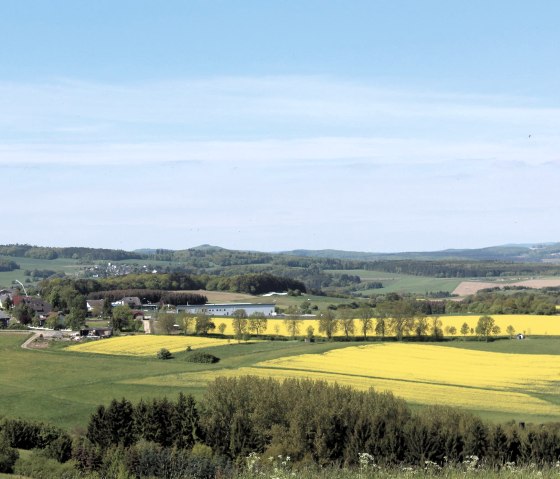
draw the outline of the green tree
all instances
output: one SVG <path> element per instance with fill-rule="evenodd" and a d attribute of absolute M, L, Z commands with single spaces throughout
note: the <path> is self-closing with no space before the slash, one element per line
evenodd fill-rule
<path fill-rule="evenodd" d="M 361 325 L 360 330 L 363 336 L 364 340 L 367 340 L 367 334 L 372 331 L 373 327 L 373 322 L 374 312 L 372 308 L 366 306 L 359 308 L 357 312 L 359 321 Z"/>
<path fill-rule="evenodd" d="M 485 315 L 480 317 L 475 328 L 475 332 L 479 338 L 483 338 L 488 342 L 492 334 L 499 334 L 499 328 L 497 331 L 496 328 L 495 319 L 487 315 Z"/>
<path fill-rule="evenodd" d="M 114 331 L 120 331 L 129 327 L 131 322 L 133 318 L 133 313 L 131 309 L 128 305 L 120 305 L 113 308 L 112 310 L 111 325 Z"/>
<path fill-rule="evenodd" d="M 29 306 L 21 301 L 17 306 L 13 307 L 11 312 L 12 316 L 18 320 L 22 324 L 27 325 L 31 323 L 35 315 L 35 311 Z"/>
<path fill-rule="evenodd" d="M 404 335 L 409 334 L 413 327 L 416 314 L 413 301 L 397 300 L 399 301 L 392 301 L 384 306 L 385 313 L 389 318 L 389 323 L 396 336 L 397 340 L 401 341 Z"/>
<path fill-rule="evenodd" d="M 447 335 L 451 336 L 455 336 L 457 333 L 457 328 L 454 326 L 447 326 L 445 329 Z"/>
<path fill-rule="evenodd" d="M 13 302 L 10 296 L 7 296 L 3 303 L 3 309 L 7 311 L 8 311 L 12 308 L 13 304 Z"/>
<path fill-rule="evenodd" d="M 211 320 L 210 316 L 206 315 L 206 314 L 202 312 L 196 315 L 195 322 L 195 330 L 196 334 L 202 335 L 206 335 L 210 331 L 215 329 L 215 324 Z"/>
<path fill-rule="evenodd" d="M 314 330 L 313 326 L 309 325 L 307 328 L 306 333 L 307 340 L 311 342 L 312 341 L 314 340 Z"/>
<path fill-rule="evenodd" d="M 328 309 L 321 313 L 319 319 L 319 332 L 325 334 L 329 340 L 332 339 L 333 335 L 337 332 L 339 325 L 339 321 L 336 317 L 334 311 Z"/>
<path fill-rule="evenodd" d="M 247 314 L 245 309 L 238 309 L 233 312 L 232 317 L 232 325 L 234 332 L 235 338 L 240 342 L 243 337 L 247 334 L 248 328 L 248 323 Z"/>
<path fill-rule="evenodd" d="M 442 321 L 440 320 L 438 316 L 436 316 L 432 318 L 432 334 L 433 338 L 437 341 L 442 339 L 443 337 Z"/>
<path fill-rule="evenodd" d="M 512 325 L 508 325 L 506 329 L 507 334 L 509 335 L 510 339 L 512 339 L 515 334 L 515 329 Z"/>
<path fill-rule="evenodd" d="M 427 332 L 429 328 L 428 321 L 426 317 L 418 317 L 415 321 L 414 326 L 414 330 L 417 336 L 417 337 L 421 338 L 427 335 Z"/>
<path fill-rule="evenodd" d="M 172 334 L 175 330 L 176 319 L 176 315 L 172 313 L 166 313 L 158 315 L 158 326 L 159 332 L 168 335 Z"/>
<path fill-rule="evenodd" d="M 292 338 L 294 338 L 299 334 L 301 326 L 303 323 L 303 321 L 300 316 L 296 315 L 295 315 L 288 318 L 284 319 L 284 322 L 285 326 L 289 333 Z"/>
<path fill-rule="evenodd" d="M 465 336 L 468 335 L 471 330 L 470 326 L 465 322 L 461 327 L 460 331 L 461 335 Z"/>
<path fill-rule="evenodd" d="M 221 335 L 224 335 L 225 331 L 227 327 L 225 323 L 221 323 L 218 327 L 218 330 Z"/>
<path fill-rule="evenodd" d="M 195 320 L 195 315 L 183 312 L 178 314 L 177 319 L 177 323 L 180 327 L 184 334 L 189 334 L 189 331 L 194 330 Z"/>
<path fill-rule="evenodd" d="M 375 334 L 383 339 L 385 338 L 386 330 L 386 321 L 384 317 L 377 317 L 376 320 L 375 330 Z"/>
<path fill-rule="evenodd" d="M 339 318 L 339 324 L 342 329 L 346 337 L 348 340 L 350 336 L 354 336 L 355 332 L 355 323 L 354 318 L 355 314 L 353 309 L 346 308 L 340 310 L 338 314 Z"/>
<path fill-rule="evenodd" d="M 77 331 L 81 329 L 84 325 L 86 320 L 86 312 L 81 309 L 73 309 L 70 313 L 65 316 L 65 327 L 73 331 Z"/>
<path fill-rule="evenodd" d="M 105 298 L 103 302 L 102 313 L 102 317 L 105 319 L 111 319 L 112 317 L 112 313 L 113 309 L 112 304 L 109 298 Z"/>
<path fill-rule="evenodd" d="M 266 316 L 261 312 L 255 312 L 250 315 L 248 319 L 249 323 L 249 331 L 257 335 L 257 336 L 265 332 L 267 328 L 267 324 L 268 324 Z"/>

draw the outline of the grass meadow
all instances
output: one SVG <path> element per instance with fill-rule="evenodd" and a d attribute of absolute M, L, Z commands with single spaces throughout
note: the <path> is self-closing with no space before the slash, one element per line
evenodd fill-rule
<path fill-rule="evenodd" d="M 20 265 L 20 269 L 7 272 L 0 272 L 0 287 L 11 287 L 13 281 L 17 279 L 25 284 L 25 278 L 24 271 L 37 269 L 40 270 L 50 270 L 59 272 L 63 272 L 68 275 L 72 276 L 83 268 L 83 265 L 79 265 L 76 260 L 70 259 L 66 259 L 46 260 L 21 257 L 16 258 L 12 257 L 0 256 L 0 258 L 11 260 Z"/>
<path fill-rule="evenodd" d="M 174 398 L 180 391 L 200 398 L 208 382 L 219 376 L 257 375 L 281 379 L 287 377 L 320 379 L 347 385 L 360 389 L 390 390 L 416 407 L 436 403 L 461 406 L 493 421 L 521 420 L 531 422 L 555 421 L 560 419 L 560 400 L 557 396 L 557 385 L 560 380 L 560 339 L 547 338 L 485 342 L 455 340 L 444 343 L 396 343 L 269 341 L 242 342 L 210 339 L 216 343 L 206 349 L 222 360 L 216 364 L 197 364 L 186 362 L 182 344 L 174 355 L 174 359 L 166 361 L 156 359 L 154 354 L 138 355 L 138 344 L 144 343 L 149 350 L 157 339 L 157 346 L 173 349 L 173 340 L 187 340 L 195 350 L 205 350 L 204 344 L 197 338 L 170 336 L 132 336 L 131 351 L 122 350 L 122 338 L 106 339 L 90 343 L 97 348 L 106 348 L 106 354 L 75 350 L 60 342 L 45 350 L 23 350 L 20 346 L 27 334 L 2 332 L 0 336 L 0 360 L 4 366 L 0 371 L 0 410 L 3 415 L 48 421 L 69 428 L 82 428 L 98 404 L 107 404 L 111 399 L 125 397 L 132 401 L 166 395 Z M 121 341 L 120 350 L 111 349 Z"/>
<path fill-rule="evenodd" d="M 398 293 L 411 293 L 424 294 L 428 292 L 434 292 L 443 291 L 451 293 L 466 278 L 437 278 L 412 275 L 389 273 L 380 271 L 360 270 L 329 270 L 325 272 L 336 274 L 346 274 L 359 276 L 363 282 L 372 281 L 381 282 L 383 287 L 378 289 L 360 290 L 360 294 L 364 295 L 389 293 L 393 292 Z"/>

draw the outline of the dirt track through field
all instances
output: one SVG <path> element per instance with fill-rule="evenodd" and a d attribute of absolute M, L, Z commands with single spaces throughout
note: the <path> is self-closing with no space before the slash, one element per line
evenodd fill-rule
<path fill-rule="evenodd" d="M 473 294 L 482 289 L 500 287 L 498 288 L 503 288 L 506 286 L 521 286 L 536 289 L 548 287 L 560 287 L 560 278 L 558 279 L 533 279 L 514 282 L 503 283 L 499 282 L 466 281 L 460 283 L 452 293 L 461 296 L 465 296 Z"/>

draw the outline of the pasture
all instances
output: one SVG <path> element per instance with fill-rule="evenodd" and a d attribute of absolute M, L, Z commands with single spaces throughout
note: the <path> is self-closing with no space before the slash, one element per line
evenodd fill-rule
<path fill-rule="evenodd" d="M 83 265 L 79 265 L 77 261 L 72 259 L 65 259 L 47 260 L 21 257 L 13 258 L 15 257 L 0 256 L 1 257 L 15 262 L 20 265 L 20 269 L 7 272 L 0 272 L 0 287 L 11 287 L 14 280 L 18 280 L 26 284 L 25 281 L 26 277 L 24 274 L 25 270 L 50 270 L 58 272 L 62 272 L 68 275 L 72 276 L 79 272 L 83 267 Z"/>
<path fill-rule="evenodd" d="M 451 293 L 461 283 L 462 279 L 452 278 L 438 278 L 412 275 L 389 273 L 388 272 L 364 270 L 328 270 L 324 272 L 335 274 L 346 274 L 359 276 L 362 282 L 382 282 L 383 288 L 360 290 L 359 295 L 367 296 L 371 294 L 402 293 L 425 294 L 429 292 L 434 292 L 443 291 Z"/>

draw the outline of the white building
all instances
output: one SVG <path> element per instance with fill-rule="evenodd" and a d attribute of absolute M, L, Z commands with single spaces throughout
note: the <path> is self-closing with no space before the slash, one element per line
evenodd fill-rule
<path fill-rule="evenodd" d="M 275 316 L 275 305 L 272 303 L 224 303 L 222 304 L 188 305 L 177 305 L 177 312 L 185 312 L 195 314 L 202 313 L 213 316 L 230 316 L 237 310 L 244 309 L 249 317 L 254 313 L 261 313 L 267 316 Z"/>

